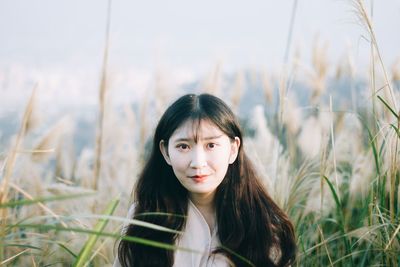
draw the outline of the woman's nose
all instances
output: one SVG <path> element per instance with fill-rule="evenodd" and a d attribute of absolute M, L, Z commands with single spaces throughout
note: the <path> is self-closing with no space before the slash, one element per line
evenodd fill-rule
<path fill-rule="evenodd" d="M 194 149 L 193 151 L 191 160 L 190 165 L 191 168 L 201 168 L 207 165 L 207 162 L 205 153 L 203 149 Z"/>

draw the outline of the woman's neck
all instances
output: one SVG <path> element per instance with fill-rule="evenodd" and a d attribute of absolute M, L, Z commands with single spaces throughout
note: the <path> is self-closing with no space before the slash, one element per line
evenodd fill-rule
<path fill-rule="evenodd" d="M 210 229 L 210 232 L 212 232 L 214 228 L 215 222 L 215 211 L 214 198 L 215 192 L 208 194 L 190 193 L 190 198 L 193 203 L 203 216 L 207 223 Z"/>

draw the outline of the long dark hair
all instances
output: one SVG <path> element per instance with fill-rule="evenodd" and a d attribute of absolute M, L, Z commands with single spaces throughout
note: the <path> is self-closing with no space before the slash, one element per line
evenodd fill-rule
<path fill-rule="evenodd" d="M 240 138 L 241 143 L 236 161 L 228 166 L 228 170 L 224 179 L 217 189 L 215 197 L 216 219 L 221 246 L 213 252 L 223 254 L 236 266 L 249 266 L 238 255 L 242 256 L 256 266 L 287 266 L 293 263 L 295 258 L 296 248 L 293 226 L 283 211 L 275 204 L 262 185 L 250 161 L 244 153 L 242 134 L 239 124 L 235 116 L 228 106 L 220 98 L 207 94 L 196 95 L 189 94 L 181 97 L 172 104 L 165 112 L 161 118 L 155 131 L 151 155 L 140 175 L 134 191 L 135 203 L 135 213 L 132 218 L 138 219 L 180 231 L 184 230 L 185 224 L 185 218 L 174 214 L 186 215 L 188 208 L 188 192 L 179 182 L 173 172 L 172 167 L 167 164 L 160 151 L 159 144 L 162 139 L 167 143 L 174 131 L 189 119 L 199 123 L 204 119 L 214 124 L 232 140 L 236 137 Z M 121 240 L 118 249 L 118 255 L 121 265 L 125 267 L 132 266 L 136 267 L 145 266 L 172 266 L 174 262 L 174 251 L 142 245 L 137 243 Z M 179 238 L 177 234 L 155 230 L 131 224 L 125 230 L 126 235 L 149 239 L 165 243 L 172 244 Z M 146 212 L 161 212 L 171 214 L 166 216 L 139 215 Z"/>

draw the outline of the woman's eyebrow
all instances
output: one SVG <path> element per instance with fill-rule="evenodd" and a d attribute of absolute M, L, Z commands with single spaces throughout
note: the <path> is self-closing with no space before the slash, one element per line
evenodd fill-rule
<path fill-rule="evenodd" d="M 208 136 L 200 139 L 203 140 L 210 140 L 217 139 L 223 136 L 223 134 L 215 136 Z M 187 142 L 195 140 L 192 138 L 179 138 L 173 141 L 176 142 Z"/>
<path fill-rule="evenodd" d="M 192 140 L 193 139 L 185 138 L 177 138 L 179 139 L 175 139 L 174 142 L 188 142 Z"/>
<path fill-rule="evenodd" d="M 221 135 L 215 136 L 211 136 L 203 138 L 201 139 L 204 140 L 208 140 L 217 139 L 223 136 L 222 133 Z"/>

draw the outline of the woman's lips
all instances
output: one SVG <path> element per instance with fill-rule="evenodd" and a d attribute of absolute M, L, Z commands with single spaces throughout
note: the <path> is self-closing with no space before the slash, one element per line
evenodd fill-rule
<path fill-rule="evenodd" d="M 208 176 L 209 175 L 196 175 L 192 176 L 189 176 L 194 182 L 199 183 L 200 183 L 206 180 Z"/>

